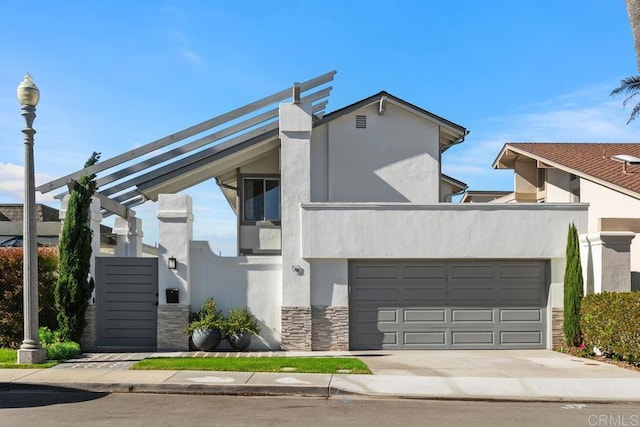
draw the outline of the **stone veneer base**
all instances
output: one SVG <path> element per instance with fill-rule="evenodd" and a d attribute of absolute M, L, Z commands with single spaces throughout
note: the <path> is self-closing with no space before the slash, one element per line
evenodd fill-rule
<path fill-rule="evenodd" d="M 312 311 L 310 306 L 283 306 L 281 309 L 281 323 L 282 327 L 281 340 L 281 348 L 284 350 L 310 351 L 312 348 Z"/>
<path fill-rule="evenodd" d="M 189 337 L 185 330 L 189 320 L 190 305 L 169 304 L 167 305 L 159 305 L 157 312 L 158 319 L 157 324 L 157 351 L 189 351 Z"/>
<path fill-rule="evenodd" d="M 553 308 L 552 311 L 552 348 L 557 348 L 564 345 L 563 321 L 564 313 L 563 308 Z"/>
<path fill-rule="evenodd" d="M 312 350 L 331 351 L 345 351 L 349 350 L 349 308 L 338 306 L 312 306 Z"/>
<path fill-rule="evenodd" d="M 85 326 L 82 333 L 80 341 L 81 348 L 83 352 L 96 350 L 96 339 L 97 332 L 96 315 L 97 311 L 96 306 L 90 304 L 87 308 L 85 315 Z"/>

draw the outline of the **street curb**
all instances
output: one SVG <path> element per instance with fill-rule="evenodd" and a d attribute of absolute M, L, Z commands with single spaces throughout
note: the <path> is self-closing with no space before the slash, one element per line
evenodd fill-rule
<path fill-rule="evenodd" d="M 640 400 L 609 399 L 605 398 L 598 399 L 590 398 L 585 399 L 549 396 L 545 397 L 537 397 L 483 396 L 446 396 L 363 393 L 344 390 L 333 386 L 265 385 L 196 384 L 166 383 L 159 384 L 149 383 L 69 383 L 53 382 L 19 383 L 11 382 L 2 384 L 4 390 L 37 389 L 51 389 L 61 392 L 77 392 L 81 391 L 99 393 L 139 393 L 162 394 L 247 396 L 280 396 L 330 398 L 351 397 L 355 398 L 417 400 L 449 401 L 534 403 L 570 403 L 611 404 L 637 404 Z"/>
<path fill-rule="evenodd" d="M 174 394 L 221 395 L 257 396 L 288 396 L 311 397 L 321 397 L 326 398 L 330 397 L 330 392 L 327 386 L 257 385 L 240 384 L 236 385 L 222 384 L 197 384 L 165 383 L 160 384 L 148 383 L 72 383 L 54 382 L 20 383 L 5 383 L 9 390 L 14 389 L 54 388 L 58 390 L 112 393 L 139 393 Z"/>

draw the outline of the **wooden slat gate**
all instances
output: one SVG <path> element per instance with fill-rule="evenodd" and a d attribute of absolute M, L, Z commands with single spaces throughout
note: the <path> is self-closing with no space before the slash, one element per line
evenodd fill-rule
<path fill-rule="evenodd" d="M 96 326 L 96 345 L 98 350 L 109 351 L 155 351 L 157 346 L 158 262 L 156 258 L 96 257 L 96 307 L 97 311 Z"/>

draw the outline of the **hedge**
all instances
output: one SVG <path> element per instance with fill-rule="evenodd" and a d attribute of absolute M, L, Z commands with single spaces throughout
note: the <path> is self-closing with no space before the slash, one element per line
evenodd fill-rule
<path fill-rule="evenodd" d="M 18 347 L 23 340 L 23 267 L 23 248 L 2 248 L 0 252 L 0 347 Z M 58 253 L 56 248 L 38 248 L 38 280 L 39 316 L 39 324 L 57 330 L 56 311 L 54 305 L 54 291 L 58 276 Z"/>
<path fill-rule="evenodd" d="M 582 300 L 581 309 L 581 319 L 580 324 L 583 335 L 584 344 L 588 348 L 595 346 L 612 357 L 636 363 L 640 360 L 640 292 L 628 292 L 626 293 L 605 293 L 589 295 Z"/>

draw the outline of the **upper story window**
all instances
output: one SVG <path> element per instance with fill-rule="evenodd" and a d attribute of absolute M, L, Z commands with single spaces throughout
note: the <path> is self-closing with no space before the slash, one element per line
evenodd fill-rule
<path fill-rule="evenodd" d="M 258 221 L 280 221 L 281 217 L 280 208 L 280 179 L 276 178 L 243 178 L 243 221 L 247 221 L 251 222 Z"/>

